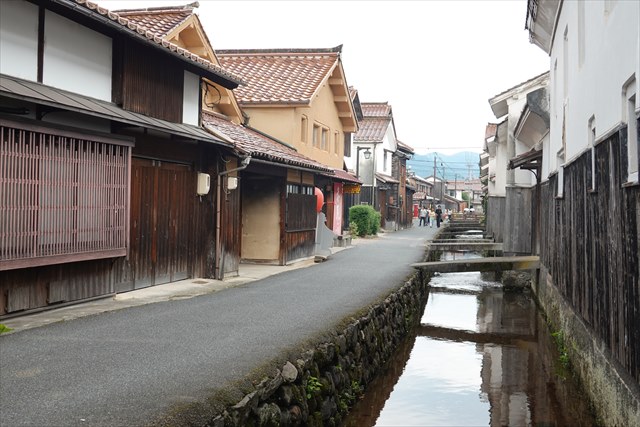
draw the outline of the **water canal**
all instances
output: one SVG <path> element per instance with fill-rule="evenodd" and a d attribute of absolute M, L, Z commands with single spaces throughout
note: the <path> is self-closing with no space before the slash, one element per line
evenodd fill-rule
<path fill-rule="evenodd" d="M 429 298 L 419 326 L 397 351 L 387 371 L 370 384 L 364 396 L 351 412 L 345 425 L 349 427 L 396 426 L 591 426 L 596 424 L 583 397 L 572 377 L 563 366 L 556 342 L 529 293 L 521 291 L 504 291 L 500 283 L 486 278 L 482 273 L 448 273 L 431 278 Z M 471 254 L 444 253 L 442 259 L 478 256 Z"/>

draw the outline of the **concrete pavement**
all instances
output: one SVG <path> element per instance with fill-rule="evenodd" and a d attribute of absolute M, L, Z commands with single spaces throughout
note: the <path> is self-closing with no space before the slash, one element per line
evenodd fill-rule
<path fill-rule="evenodd" d="M 260 266 L 242 270 L 240 277 L 227 279 L 222 283 L 190 283 L 181 288 L 174 284 L 124 294 L 112 301 L 99 301 L 30 316 L 32 320 L 23 325 L 13 324 L 18 332 L 0 336 L 0 422 L 1 426 L 144 425 L 188 404 L 215 401 L 218 393 L 236 390 L 242 382 L 258 379 L 273 366 L 280 366 L 288 354 L 297 354 L 319 337 L 336 330 L 339 325 L 381 300 L 404 283 L 413 272 L 412 263 L 424 260 L 425 251 L 424 240 L 433 238 L 437 229 L 416 227 L 370 239 L 358 239 L 352 248 L 335 254 L 326 262 L 315 264 L 309 262 L 282 268 L 284 274 L 276 274 L 278 267 Z"/>

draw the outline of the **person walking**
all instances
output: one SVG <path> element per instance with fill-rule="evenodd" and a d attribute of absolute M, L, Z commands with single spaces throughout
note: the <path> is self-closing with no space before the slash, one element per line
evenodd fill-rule
<path fill-rule="evenodd" d="M 419 226 L 426 226 L 426 223 L 427 209 L 423 206 L 420 211 L 419 218 Z"/>
<path fill-rule="evenodd" d="M 442 221 L 442 210 L 440 206 L 441 205 L 437 205 L 435 212 L 436 214 L 436 219 L 437 227 L 440 228 L 440 225 Z"/>

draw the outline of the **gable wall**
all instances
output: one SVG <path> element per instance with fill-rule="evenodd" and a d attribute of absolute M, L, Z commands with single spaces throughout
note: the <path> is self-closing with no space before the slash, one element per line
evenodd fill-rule
<path fill-rule="evenodd" d="M 246 107 L 242 110 L 250 116 L 249 125 L 291 145 L 300 153 L 325 165 L 341 169 L 343 165 L 344 141 L 344 134 L 342 124 L 338 116 L 338 112 L 334 102 L 334 97 L 329 87 L 326 83 L 319 92 L 317 97 L 313 100 L 310 107 Z M 327 128 L 329 137 L 328 146 L 326 151 L 313 146 L 313 127 L 314 123 L 318 124 Z M 303 143 L 301 139 L 302 132 L 301 125 L 303 115 L 307 117 L 307 142 Z M 338 148 L 337 154 L 335 148 L 336 143 L 335 132 L 338 132 L 337 144 Z"/>
<path fill-rule="evenodd" d="M 640 51 L 638 29 L 640 25 L 640 3 L 635 1 L 618 1 L 607 6 L 611 9 L 607 14 L 605 2 L 584 2 L 584 24 L 586 29 L 584 41 L 584 59 L 580 65 L 579 42 L 579 2 L 564 2 L 561 11 L 550 55 L 551 77 L 551 100 L 550 104 L 551 128 L 551 152 L 555 153 L 562 147 L 563 113 L 566 103 L 566 162 L 574 159 L 589 146 L 588 123 L 590 117 L 594 114 L 596 122 L 596 139 L 606 135 L 623 121 L 622 100 L 622 89 L 626 81 L 635 73 L 637 84 Z M 564 34 L 567 28 L 567 49 L 564 53 Z M 566 66 L 568 87 L 564 88 L 564 76 Z M 636 111 L 639 107 L 640 96 L 636 95 Z M 552 173 L 558 166 L 552 165 Z M 640 85 L 636 84 L 636 94 Z"/>

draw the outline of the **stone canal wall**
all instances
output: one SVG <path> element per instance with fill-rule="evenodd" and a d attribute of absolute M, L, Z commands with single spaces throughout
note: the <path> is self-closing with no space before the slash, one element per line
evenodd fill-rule
<path fill-rule="evenodd" d="M 640 426 L 640 386 L 622 367 L 617 364 L 607 347 L 603 345 L 566 301 L 554 284 L 552 277 L 544 266 L 541 266 L 539 278 L 533 287 L 539 305 L 545 313 L 552 332 L 560 333 L 562 350 L 571 361 L 571 368 L 580 380 L 584 391 L 589 395 L 600 423 L 607 426 Z"/>
<path fill-rule="evenodd" d="M 274 374 L 266 377 L 236 404 L 227 406 L 217 414 L 210 414 L 208 419 L 204 419 L 200 413 L 195 419 L 193 411 L 178 413 L 170 420 L 165 420 L 159 424 L 230 426 L 287 426 L 291 425 L 328 426 L 338 425 L 364 388 L 380 371 L 391 358 L 396 348 L 419 321 L 427 300 L 429 277 L 417 271 L 402 287 L 368 310 L 367 314 L 351 322 L 332 338 L 288 361 Z"/>
<path fill-rule="evenodd" d="M 540 303 L 556 332 L 561 333 L 566 342 L 567 353 L 603 425 L 619 426 L 640 425 L 640 276 L 640 186 L 628 183 L 627 156 L 628 143 L 625 125 L 606 139 L 565 165 L 562 180 L 556 173 L 539 186 L 539 218 L 540 274 L 535 288 Z M 563 189 L 558 197 L 558 188 Z M 640 143 L 639 139 L 630 143 Z"/>

